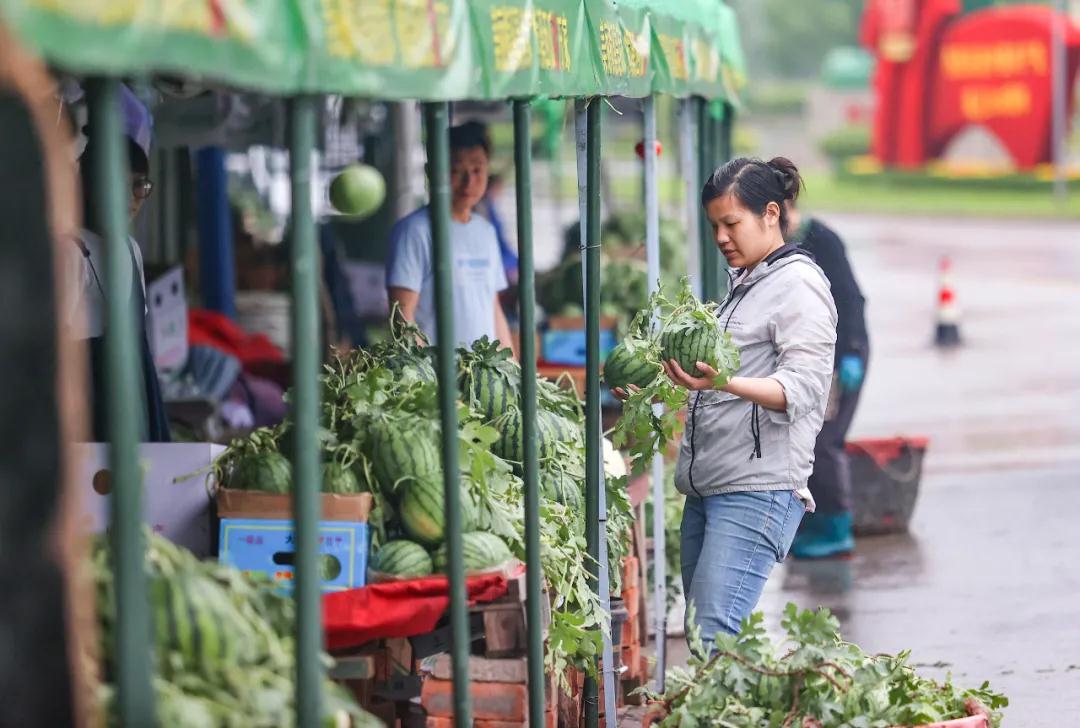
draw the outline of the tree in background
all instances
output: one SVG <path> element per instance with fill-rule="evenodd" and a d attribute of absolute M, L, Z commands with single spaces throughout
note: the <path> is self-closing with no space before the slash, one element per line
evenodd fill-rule
<path fill-rule="evenodd" d="M 863 4 L 862 0 L 800 0 L 797 4 L 787 0 L 729 0 L 729 4 L 738 12 L 752 77 L 754 73 L 791 80 L 817 77 L 825 54 L 832 48 L 841 45 L 857 45 L 857 35 Z"/>

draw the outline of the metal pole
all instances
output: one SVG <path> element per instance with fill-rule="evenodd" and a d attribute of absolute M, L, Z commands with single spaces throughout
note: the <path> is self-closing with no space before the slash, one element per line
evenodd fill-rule
<path fill-rule="evenodd" d="M 450 232 L 449 145 L 449 112 L 446 102 L 429 102 L 423 104 L 427 138 L 432 243 L 436 313 L 436 369 L 438 377 L 445 507 L 446 537 L 450 599 L 451 648 L 455 725 L 470 728 L 472 724 L 468 663 L 470 641 L 463 560 L 458 451 L 457 388 L 457 374 L 453 312 L 453 274 Z"/>
<path fill-rule="evenodd" d="M 680 161 L 686 185 L 685 196 L 687 232 L 686 239 L 694 243 L 688 246 L 687 272 L 691 277 L 694 294 L 700 298 L 702 294 L 701 285 L 703 270 L 700 253 L 700 220 L 699 203 L 701 183 L 699 181 L 699 162 L 695 152 L 697 139 L 695 106 L 694 99 L 689 98 L 680 100 L 679 119 L 679 135 Z"/>
<path fill-rule="evenodd" d="M 225 166 L 225 153 L 222 147 L 205 147 L 196 153 L 197 164 L 196 178 L 197 212 L 199 236 L 200 284 L 205 307 L 231 317 L 235 317 L 235 259 L 232 235 L 232 218 L 229 205 L 227 172 Z"/>
<path fill-rule="evenodd" d="M 653 526 L 654 612 L 656 664 L 656 691 L 663 693 L 665 684 L 666 658 L 666 569 L 664 508 L 665 500 L 664 465 L 663 458 L 657 455 L 653 457 L 651 464 L 653 503 Z M 656 149 L 657 129 L 654 97 L 650 96 L 645 99 L 644 112 L 644 187 L 645 193 L 646 253 L 650 292 L 655 292 L 658 287 L 661 271 L 659 239 L 659 210 Z M 663 416 L 663 406 L 657 403 L 653 408 L 656 417 Z M 657 312 L 653 312 L 653 327 L 658 325 Z"/>
<path fill-rule="evenodd" d="M 586 179 L 585 208 L 586 234 L 583 240 L 583 278 L 586 294 L 586 535 L 587 549 L 591 559 L 589 564 L 590 586 L 594 591 L 599 588 L 600 526 L 600 480 L 598 476 L 602 465 L 601 453 L 599 324 L 600 264 L 600 216 L 601 212 L 600 167 L 600 102 L 595 97 L 586 107 L 585 175 Z M 594 677 L 586 676 L 583 696 L 586 712 L 585 720 L 586 728 L 598 728 L 598 686 Z"/>
<path fill-rule="evenodd" d="M 135 334 L 137 321 L 129 295 L 108 295 L 107 300 L 107 334 L 105 340 L 107 363 L 107 412 L 110 443 L 109 462 L 115 485 L 111 501 L 112 548 L 117 602 L 116 659 L 119 724 L 126 726 L 156 726 L 153 694 L 151 689 L 150 626 L 144 563 L 145 546 L 142 529 L 142 489 L 138 453 L 142 377 Z M 97 150 L 93 158 L 93 203 L 99 212 L 105 248 L 105 283 L 127 279 L 132 269 L 132 255 L 128 240 L 127 200 L 129 175 L 120 114 L 119 82 L 111 79 L 94 79 L 88 83 L 91 145 Z"/>
<path fill-rule="evenodd" d="M 733 136 L 735 120 L 735 106 L 727 101 L 723 103 L 723 117 L 719 124 L 717 139 L 718 164 L 722 165 L 734 157 L 734 143 Z M 721 271 L 727 271 L 728 267 L 726 260 L 720 256 L 714 240 L 710 240 L 710 245 L 716 264 L 716 291 L 717 301 L 727 295 L 728 281 L 727 275 L 721 275 Z"/>
<path fill-rule="evenodd" d="M 314 96 L 299 96 L 290 101 L 289 112 L 291 203 L 292 346 L 293 388 L 292 415 L 296 433 L 293 455 L 293 494 L 296 548 L 295 563 L 295 597 L 297 609 L 296 680 L 297 723 L 304 728 L 314 728 L 321 723 L 321 692 L 323 673 L 319 655 L 322 648 L 320 575 L 318 565 L 318 523 L 320 516 L 320 472 L 318 443 L 320 344 L 318 304 L 318 258 L 315 240 L 316 233 L 311 201 L 312 161 L 316 132 L 316 109 Z"/>
<path fill-rule="evenodd" d="M 522 379 L 521 401 L 524 454 L 526 573 L 526 602 L 528 653 L 529 699 L 529 725 L 544 726 L 546 706 L 543 639 L 541 617 L 542 581 L 541 548 L 539 528 L 540 510 L 538 475 L 538 458 L 536 438 L 537 380 L 535 341 L 535 293 L 532 216 L 530 110 L 529 101 L 515 100 L 513 104 L 515 169 L 519 276 L 519 320 Z"/>
<path fill-rule="evenodd" d="M 1068 129 L 1067 113 L 1068 101 L 1068 69 L 1065 37 L 1068 20 L 1067 0 L 1055 0 L 1055 12 L 1052 21 L 1052 101 L 1053 105 L 1052 116 L 1053 155 L 1055 170 L 1054 195 L 1059 204 L 1064 203 L 1067 195 L 1067 153 L 1066 144 Z"/>
<path fill-rule="evenodd" d="M 711 233 L 711 227 L 700 204 L 697 207 L 700 223 L 700 256 L 702 271 L 702 299 L 708 301 L 717 300 L 718 262 L 719 255 Z M 700 170 L 699 183 L 703 185 L 715 170 L 716 150 L 716 124 L 708 110 L 708 104 L 703 98 L 696 99 L 699 123 L 698 127 L 699 137 L 699 156 Z M 694 197 L 700 198 L 700 188 Z"/>

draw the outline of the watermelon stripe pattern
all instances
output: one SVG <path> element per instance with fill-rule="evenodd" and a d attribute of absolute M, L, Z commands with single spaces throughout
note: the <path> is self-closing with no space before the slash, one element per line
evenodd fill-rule
<path fill-rule="evenodd" d="M 561 442 L 580 444 L 582 440 L 582 431 L 576 424 L 561 416 L 544 410 L 537 411 L 538 457 L 541 461 L 556 457 L 556 445 Z M 513 408 L 499 421 L 501 437 L 493 447 L 495 454 L 507 461 L 518 464 L 523 462 L 524 450 L 521 412 Z"/>
<path fill-rule="evenodd" d="M 441 479 L 423 478 L 412 481 L 406 488 L 399 510 L 402 525 L 410 537 L 419 542 L 429 546 L 436 546 L 444 539 L 444 518 L 445 500 Z"/>
<path fill-rule="evenodd" d="M 423 547 L 416 543 L 405 540 L 395 540 L 387 543 L 378 550 L 372 560 L 371 567 L 374 571 L 390 575 L 404 577 L 420 577 L 430 575 L 433 571 L 433 565 L 431 557 Z"/>
<path fill-rule="evenodd" d="M 662 370 L 660 366 L 637 356 L 623 343 L 615 347 L 605 363 L 603 372 L 604 380 L 610 388 L 625 389 L 630 383 L 642 389 L 652 383 Z"/>
<path fill-rule="evenodd" d="M 675 359 L 690 376 L 700 377 L 705 375 L 695 366 L 699 360 L 714 367 L 718 367 L 717 352 L 720 335 L 719 331 L 712 323 L 699 322 L 694 327 L 672 331 L 667 331 L 661 335 L 662 354 L 665 360 Z"/>
<path fill-rule="evenodd" d="M 441 461 L 434 431 L 423 422 L 418 420 L 411 423 L 407 422 L 384 421 L 376 424 L 373 434 L 373 466 L 375 474 L 384 490 L 389 490 L 399 479 L 419 479 L 439 473 Z"/>
<path fill-rule="evenodd" d="M 473 572 L 492 568 L 501 564 L 510 559 L 512 555 L 504 542 L 498 536 L 484 532 L 467 532 L 462 534 L 463 560 L 466 572 Z M 447 564 L 447 551 L 444 544 L 435 553 L 433 557 L 433 563 L 436 572 L 445 573 Z"/>

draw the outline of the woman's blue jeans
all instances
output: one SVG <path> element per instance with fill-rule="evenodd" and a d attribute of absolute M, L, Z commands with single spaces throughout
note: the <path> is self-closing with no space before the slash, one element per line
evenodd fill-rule
<path fill-rule="evenodd" d="M 756 492 L 737 492 L 703 497 L 687 496 L 681 526 L 681 558 L 683 586 L 688 604 L 694 604 L 696 622 L 708 647 L 718 632 L 737 634 L 742 620 L 753 611 L 762 593 L 773 566 L 785 559 L 805 510 L 803 503 L 792 490 Z"/>

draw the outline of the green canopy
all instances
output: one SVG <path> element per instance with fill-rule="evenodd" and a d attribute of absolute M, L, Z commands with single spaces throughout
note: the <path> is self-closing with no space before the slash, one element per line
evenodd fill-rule
<path fill-rule="evenodd" d="M 744 66 L 735 14 L 722 0 L 569 0 L 0 0 L 2 20 L 29 46 L 58 66 L 81 72 L 120 75 L 174 73 L 218 83 L 282 94 L 309 92 L 392 99 L 447 100 L 545 96 L 646 95 L 653 92 L 730 99 L 742 82 Z"/>

